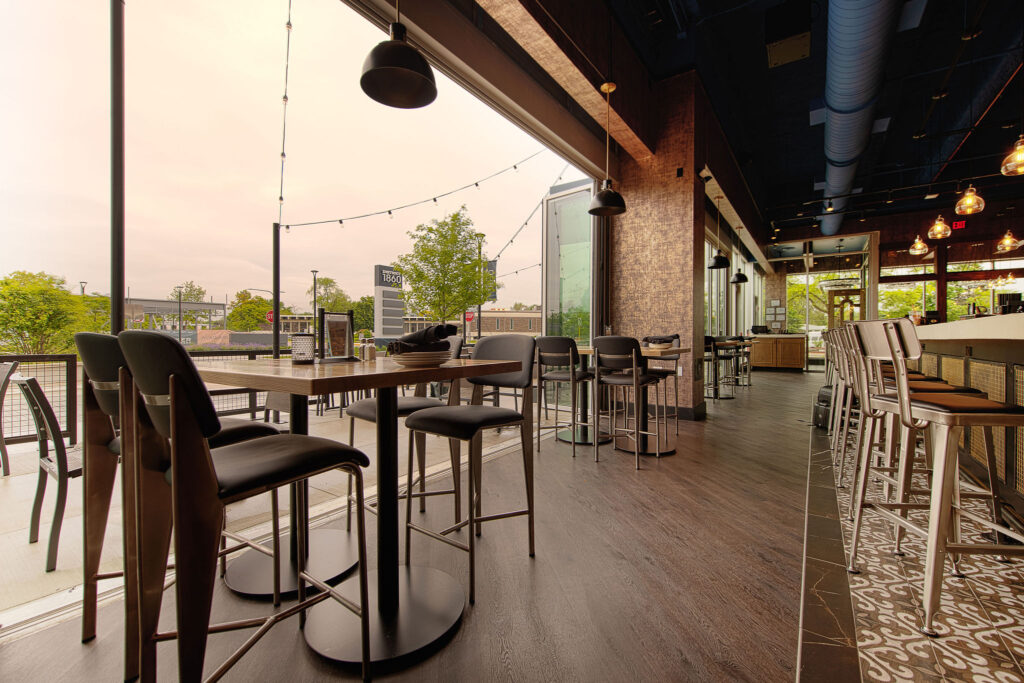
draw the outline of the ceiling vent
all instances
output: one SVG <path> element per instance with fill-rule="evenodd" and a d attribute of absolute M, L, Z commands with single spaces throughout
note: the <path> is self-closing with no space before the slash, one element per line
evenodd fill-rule
<path fill-rule="evenodd" d="M 769 69 L 808 58 L 810 54 L 811 34 L 811 0 L 787 0 L 780 4 L 765 11 L 765 35 Z"/>

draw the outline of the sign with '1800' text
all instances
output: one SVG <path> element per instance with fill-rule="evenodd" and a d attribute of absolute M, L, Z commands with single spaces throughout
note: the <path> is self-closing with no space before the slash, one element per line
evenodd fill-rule
<path fill-rule="evenodd" d="M 374 265 L 374 336 L 378 343 L 382 340 L 391 339 L 401 336 L 404 332 L 403 327 L 403 319 L 405 312 L 405 307 L 402 292 L 403 279 L 401 273 L 391 267 L 382 265 Z"/>

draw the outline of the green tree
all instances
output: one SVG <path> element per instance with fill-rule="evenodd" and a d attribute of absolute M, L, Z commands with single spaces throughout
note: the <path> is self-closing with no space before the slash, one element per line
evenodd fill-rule
<path fill-rule="evenodd" d="M 371 295 L 365 295 L 353 304 L 354 326 L 354 330 L 373 330 L 375 321 L 374 316 L 374 297 Z"/>
<path fill-rule="evenodd" d="M 77 297 L 78 309 L 74 325 L 75 331 L 83 331 L 103 333 L 110 333 L 110 297 L 93 292 L 93 294 Z"/>
<path fill-rule="evenodd" d="M 177 302 L 179 299 L 179 290 L 181 302 L 201 303 L 206 301 L 206 289 L 190 280 L 174 287 L 168 296 L 169 300 Z M 194 311 L 182 310 L 182 325 L 184 328 L 197 326 L 202 315 L 199 311 Z M 172 321 L 176 321 L 177 317 L 176 312 L 168 316 Z M 206 319 L 209 321 L 209 312 Z"/>
<path fill-rule="evenodd" d="M 333 278 L 321 276 L 317 278 L 317 285 L 316 307 L 323 308 L 329 312 L 345 312 L 354 308 L 354 302 L 341 288 Z M 316 314 L 313 303 L 313 287 L 311 286 L 306 291 L 310 304 L 310 309 Z"/>
<path fill-rule="evenodd" d="M 254 296 L 245 289 L 237 292 L 231 304 L 231 310 L 227 317 L 228 329 L 235 331 L 256 331 L 269 324 L 266 318 L 267 312 L 273 310 L 273 302 L 261 296 Z M 281 306 L 281 315 L 289 315 L 293 312 L 289 307 Z"/>
<path fill-rule="evenodd" d="M 421 224 L 407 234 L 413 239 L 412 251 L 400 257 L 392 266 L 402 274 L 407 289 L 404 294 L 408 308 L 418 314 L 440 321 L 459 319 L 463 312 L 483 303 L 496 287 L 495 276 L 486 269 L 488 258 L 483 251 L 484 235 L 473 230 L 473 223 L 463 205 L 459 210 L 440 220 L 433 220 L 428 224 Z"/>
<path fill-rule="evenodd" d="M 73 349 L 73 339 L 74 325 L 82 309 L 79 300 L 65 288 L 66 279 L 43 272 L 15 271 L 0 281 L 0 349 L 7 352 L 27 354 L 63 353 Z"/>
<path fill-rule="evenodd" d="M 589 341 L 590 329 L 590 311 L 584 307 L 577 306 L 560 313 L 550 313 L 548 319 L 548 334 L 556 336 L 567 336 L 579 341 Z"/>
<path fill-rule="evenodd" d="M 517 301 L 512 306 L 511 310 L 516 311 L 527 311 L 540 310 L 540 304 L 533 304 L 529 305 Z"/>

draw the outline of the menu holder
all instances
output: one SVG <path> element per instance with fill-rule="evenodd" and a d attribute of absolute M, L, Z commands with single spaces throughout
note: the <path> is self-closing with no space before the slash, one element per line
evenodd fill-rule
<path fill-rule="evenodd" d="M 318 312 L 319 319 L 320 352 L 319 363 L 349 362 L 359 362 L 359 358 L 355 354 L 353 332 L 354 326 L 353 321 L 354 315 L 353 311 L 341 312 L 327 312 L 321 307 Z"/>

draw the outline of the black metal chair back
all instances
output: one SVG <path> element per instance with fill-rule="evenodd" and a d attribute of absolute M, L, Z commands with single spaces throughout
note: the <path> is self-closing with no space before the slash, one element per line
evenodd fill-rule
<path fill-rule="evenodd" d="M 207 439 L 220 431 L 221 425 L 209 393 L 199 375 L 193 362 L 182 345 L 177 340 L 161 333 L 146 331 L 123 331 L 118 337 L 127 365 L 145 402 L 147 412 L 157 432 L 166 439 L 171 437 L 170 393 L 170 377 L 174 375 L 177 388 L 183 392 L 192 411 L 202 435 Z"/>
<path fill-rule="evenodd" d="M 74 334 L 75 343 L 82 361 L 86 376 L 91 384 L 100 409 L 117 424 L 119 415 L 119 369 L 127 366 L 117 337 L 112 335 L 84 332 Z"/>
<path fill-rule="evenodd" d="M 495 386 L 505 388 L 524 388 L 531 385 L 535 347 L 535 338 L 526 335 L 512 334 L 505 334 L 481 338 L 475 345 L 471 357 L 475 360 L 519 360 L 523 366 L 520 371 L 469 378 L 467 382 L 485 386 Z"/>
<path fill-rule="evenodd" d="M 636 338 L 624 336 L 601 336 L 593 340 L 595 370 L 600 371 L 604 369 L 616 371 L 623 370 L 638 370 L 642 372 L 646 370 L 646 359 L 642 354 L 640 343 Z"/>
<path fill-rule="evenodd" d="M 578 368 L 580 360 L 577 345 L 574 339 L 570 337 L 554 336 L 543 336 L 536 339 L 538 362 L 540 366 L 568 367 L 574 369 Z"/>

